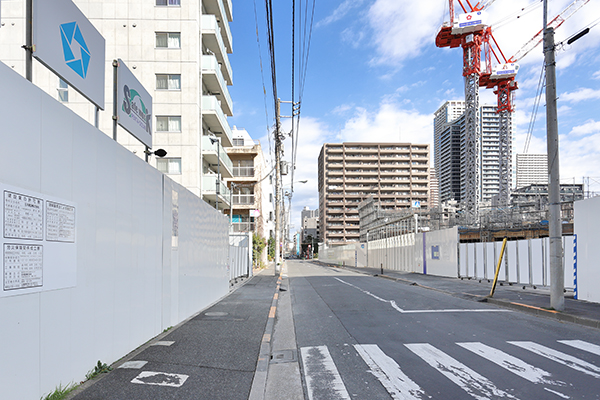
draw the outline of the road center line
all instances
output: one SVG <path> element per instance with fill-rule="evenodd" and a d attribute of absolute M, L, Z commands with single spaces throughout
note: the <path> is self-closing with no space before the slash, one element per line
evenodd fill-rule
<path fill-rule="evenodd" d="M 387 300 L 380 297 L 370 292 L 348 282 L 336 277 L 333 278 L 344 284 L 354 288 L 370 296 L 379 301 L 390 304 L 392 307 L 400 313 L 408 313 L 412 314 L 421 313 L 444 313 L 467 312 L 510 312 L 510 310 L 498 309 L 455 309 L 421 310 L 405 310 L 399 307 L 394 300 Z"/>

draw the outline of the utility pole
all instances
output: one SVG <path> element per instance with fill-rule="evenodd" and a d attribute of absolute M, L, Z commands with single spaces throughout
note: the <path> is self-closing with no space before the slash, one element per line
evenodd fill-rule
<path fill-rule="evenodd" d="M 276 107 L 276 111 L 275 138 L 274 137 L 275 145 L 275 169 L 276 173 L 275 182 L 275 275 L 277 275 L 281 272 L 280 260 L 281 210 L 280 206 L 281 198 L 280 194 L 281 164 L 281 146 L 280 123 L 280 99 L 277 99 L 275 107 Z"/>
<path fill-rule="evenodd" d="M 558 134 L 556 89 L 554 28 L 547 28 L 547 0 L 544 0 L 543 26 L 544 32 L 544 46 L 546 85 L 546 109 L 547 143 L 549 182 L 549 210 L 550 280 L 550 299 L 551 307 L 558 311 L 563 311 L 565 306 L 564 295 L 564 277 L 561 218 L 560 195 L 559 152 Z"/>

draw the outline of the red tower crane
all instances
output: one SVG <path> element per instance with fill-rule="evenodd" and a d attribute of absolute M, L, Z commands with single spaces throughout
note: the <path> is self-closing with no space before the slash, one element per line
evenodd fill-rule
<path fill-rule="evenodd" d="M 510 192 L 510 162 L 512 155 L 511 114 L 514 110 L 513 99 L 513 92 L 519 88 L 515 78 L 520 66 L 516 63 L 543 41 L 543 28 L 535 35 L 513 56 L 507 59 L 494 38 L 491 27 L 485 24 L 487 16 L 483 10 L 494 2 L 494 0 L 485 1 L 472 6 L 469 0 L 457 0 L 465 14 L 461 14 L 456 22 L 454 16 L 454 0 L 449 0 L 450 23 L 445 23 L 441 28 L 436 38 L 437 47 L 463 47 L 463 74 L 465 81 L 466 149 L 465 197 L 464 201 L 467 214 L 472 218 L 477 215 L 480 181 L 478 159 L 480 133 L 476 114 L 479 107 L 479 97 L 478 90 L 479 86 L 493 89 L 497 97 L 497 112 L 500 116 L 499 137 L 499 182 L 499 203 L 503 205 L 508 204 Z M 578 10 L 590 1 L 588 0 L 575 0 L 547 24 L 555 30 Z M 481 52 L 486 70 L 481 71 Z M 496 67 L 492 67 L 492 55 L 497 63 Z M 470 11 L 465 8 L 465 4 L 469 7 Z"/>
<path fill-rule="evenodd" d="M 455 21 L 454 10 L 454 0 L 449 0 L 450 21 L 443 24 L 436 38 L 436 46 L 455 48 L 461 46 L 463 50 L 463 74 L 465 81 L 465 161 L 463 179 L 465 191 L 461 199 L 464 208 L 467 224 L 473 223 L 477 220 L 481 189 L 481 180 L 479 164 L 480 142 L 480 136 L 478 116 L 479 102 L 479 80 L 481 73 L 481 47 L 485 29 L 487 25 L 487 14 L 484 10 L 493 0 L 486 1 L 472 5 L 469 0 L 456 0 L 464 12 Z"/>

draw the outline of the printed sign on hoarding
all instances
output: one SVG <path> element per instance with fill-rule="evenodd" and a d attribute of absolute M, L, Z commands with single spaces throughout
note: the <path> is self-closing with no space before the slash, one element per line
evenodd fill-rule
<path fill-rule="evenodd" d="M 71 0 L 34 0 L 33 11 L 33 56 L 50 69 L 71 86 L 98 107 L 104 110 L 105 92 L 105 40 L 86 17 Z"/>
<path fill-rule="evenodd" d="M 152 97 L 145 89 L 121 59 L 118 59 L 117 75 L 117 123 L 148 147 L 152 148 Z"/>

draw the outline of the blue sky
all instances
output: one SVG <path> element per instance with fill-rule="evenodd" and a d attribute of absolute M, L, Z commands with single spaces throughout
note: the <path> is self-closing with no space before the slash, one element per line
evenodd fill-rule
<path fill-rule="evenodd" d="M 435 37 L 443 21 L 448 21 L 448 0 L 336 0 L 316 1 L 311 42 L 302 101 L 295 180 L 309 179 L 307 184 L 295 184 L 292 219 L 296 229 L 300 227 L 299 214 L 304 205 L 314 209 L 318 207 L 317 160 L 322 143 L 350 141 L 365 141 L 433 143 L 433 114 L 445 100 L 464 99 L 461 49 L 440 49 L 435 46 Z M 582 177 L 591 177 L 592 190 L 600 191 L 600 24 L 592 27 L 590 33 L 571 45 L 563 45 L 556 54 L 559 121 L 561 177 L 563 181 L 582 183 Z M 265 152 L 269 151 L 268 129 L 274 122 L 270 64 L 266 34 L 265 6 L 263 0 L 233 0 L 234 20 L 231 24 L 234 51 L 230 58 L 234 73 L 234 84 L 230 89 L 234 104 L 234 116 L 229 118 L 230 124 L 247 130 L 255 140 L 260 140 Z M 502 0 L 494 2 L 487 10 L 494 34 L 506 56 L 510 57 L 542 28 L 542 3 L 538 0 Z M 521 66 L 517 79 L 519 86 L 514 99 L 516 110 L 513 118 L 516 125 L 513 153 L 522 153 L 535 98 L 543 60 L 542 47 L 538 47 L 518 62 Z M 277 86 L 280 100 L 291 100 L 291 0 L 273 1 Z M 556 30 L 556 43 L 561 42 L 583 29 L 600 21 L 600 0 L 591 0 Z M 529 153 L 546 153 L 544 98 L 542 99 L 529 149 Z M 573 0 L 549 0 L 549 20 L 561 12 Z M 481 89 L 481 104 L 496 104 L 496 97 L 492 91 Z M 284 142 L 287 161 L 291 156 L 291 140 Z M 519 14 L 519 10 L 533 3 L 539 4 L 528 12 Z M 282 105 L 282 115 L 290 115 L 289 105 Z M 290 120 L 283 120 L 284 130 L 289 130 Z M 305 9 L 307 0 L 295 0 Z M 309 1 L 308 17 L 313 4 Z M 267 95 L 263 94 L 263 78 Z"/>

